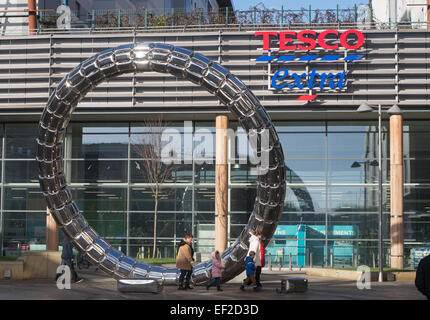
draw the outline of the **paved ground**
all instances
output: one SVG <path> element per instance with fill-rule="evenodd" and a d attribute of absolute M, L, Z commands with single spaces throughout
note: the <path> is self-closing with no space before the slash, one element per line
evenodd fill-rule
<path fill-rule="evenodd" d="M 423 296 L 416 290 L 413 282 L 406 281 L 377 283 L 373 282 L 370 290 L 358 290 L 355 281 L 343 280 L 305 275 L 303 271 L 264 271 L 262 275 L 264 290 L 256 294 L 249 289 L 245 292 L 239 291 L 239 285 L 243 277 L 242 275 L 223 285 L 223 292 L 217 292 L 214 287 L 208 291 L 201 285 L 192 290 L 179 291 L 173 286 L 165 286 L 160 294 L 124 294 L 117 291 L 116 286 L 116 281 L 107 277 L 100 271 L 95 272 L 91 270 L 78 272 L 86 280 L 78 284 L 72 284 L 71 290 L 58 290 L 54 280 L 0 280 L 0 299 L 57 299 L 66 300 L 75 299 L 92 300 L 121 299 L 164 300 L 182 300 L 186 299 L 195 300 L 215 300 L 219 299 L 236 300 L 258 299 L 279 300 L 348 300 L 352 299 L 359 300 L 374 300 L 378 299 L 393 300 L 403 299 L 410 300 L 424 300 Z M 309 278 L 309 290 L 305 293 L 283 294 L 277 294 L 275 290 L 280 286 L 280 279 L 287 276 L 297 276 Z"/>

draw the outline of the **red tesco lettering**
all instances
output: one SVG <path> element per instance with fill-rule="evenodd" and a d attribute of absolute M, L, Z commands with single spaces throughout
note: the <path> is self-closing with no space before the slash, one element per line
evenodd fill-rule
<path fill-rule="evenodd" d="M 279 50 L 311 50 L 315 48 L 317 43 L 321 47 L 328 50 L 335 50 L 339 48 L 339 44 L 338 43 L 331 45 L 327 44 L 326 39 L 328 34 L 334 34 L 339 40 L 340 46 L 346 49 L 357 49 L 363 46 L 365 40 L 362 31 L 351 29 L 341 33 L 337 30 L 326 30 L 317 34 L 317 32 L 312 30 L 304 30 L 297 33 L 294 31 L 280 31 L 279 33 L 276 31 L 261 31 L 255 32 L 255 37 L 262 36 L 263 38 L 263 50 L 270 50 L 270 37 L 277 38 L 279 37 Z M 354 44 L 350 44 L 347 40 L 349 35 L 354 35 L 356 39 Z M 297 45 L 292 43 L 295 37 L 301 43 Z"/>

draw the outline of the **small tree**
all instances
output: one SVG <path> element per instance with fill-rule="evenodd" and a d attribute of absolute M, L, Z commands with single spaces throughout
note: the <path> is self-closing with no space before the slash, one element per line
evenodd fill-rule
<path fill-rule="evenodd" d="M 164 163 L 162 157 L 162 151 L 165 143 L 162 139 L 163 132 L 167 125 L 162 119 L 161 115 L 143 120 L 146 129 L 144 133 L 140 135 L 133 148 L 140 158 L 143 168 L 138 168 L 150 185 L 151 192 L 154 199 L 153 250 L 152 258 L 156 258 L 157 238 L 157 229 L 158 209 L 161 185 L 177 170 L 178 165 L 171 163 Z"/>

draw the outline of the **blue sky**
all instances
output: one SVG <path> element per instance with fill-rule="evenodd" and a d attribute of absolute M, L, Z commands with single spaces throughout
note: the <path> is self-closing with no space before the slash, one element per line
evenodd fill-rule
<path fill-rule="evenodd" d="M 290 9 L 297 10 L 302 7 L 307 8 L 311 5 L 313 9 L 335 9 L 338 3 L 340 9 L 348 8 L 352 8 L 356 4 L 367 4 L 370 2 L 367 0 L 323 0 L 325 1 L 317 0 L 296 0 L 292 1 L 273 0 L 233 0 L 234 10 L 246 10 L 255 5 L 259 3 L 263 3 L 266 8 L 273 9 L 280 9 L 282 5 L 286 9 Z"/>

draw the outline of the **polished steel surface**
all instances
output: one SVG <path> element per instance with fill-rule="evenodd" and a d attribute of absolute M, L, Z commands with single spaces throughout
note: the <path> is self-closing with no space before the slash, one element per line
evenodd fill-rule
<path fill-rule="evenodd" d="M 118 291 L 122 292 L 131 293 L 158 293 L 161 291 L 162 287 L 158 281 L 151 279 L 128 278 L 124 278 L 117 281 L 117 287 Z"/>
<path fill-rule="evenodd" d="M 39 181 L 48 206 L 56 222 L 77 250 L 85 254 L 89 261 L 114 278 L 138 278 L 153 279 L 163 284 L 176 284 L 179 276 L 179 270 L 142 263 L 126 256 L 102 239 L 88 223 L 73 200 L 65 179 L 63 160 L 63 142 L 67 126 L 75 107 L 86 94 L 103 81 L 123 73 L 153 71 L 171 74 L 178 78 L 186 79 L 203 87 L 213 94 L 235 114 L 250 138 L 254 136 L 254 141 L 261 141 L 263 132 L 269 132 L 268 145 L 257 143 L 253 151 L 259 154 L 266 150 L 269 155 L 269 163 L 259 166 L 260 173 L 255 205 L 247 225 L 231 247 L 227 248 L 221 255 L 226 267 L 222 275 L 222 282 L 226 282 L 241 273 L 245 268 L 244 259 L 247 253 L 251 229 L 262 231 L 265 247 L 275 232 L 282 210 L 286 190 L 285 179 L 286 173 L 282 148 L 278 137 L 268 114 L 253 93 L 235 76 L 226 68 L 203 55 L 184 48 L 162 43 L 140 43 L 119 46 L 99 53 L 83 62 L 64 77 L 49 98 L 40 120 L 39 129 L 37 157 L 39 172 Z M 193 269 L 192 280 L 194 284 L 206 283 L 211 277 L 211 260 L 196 265 Z"/>

